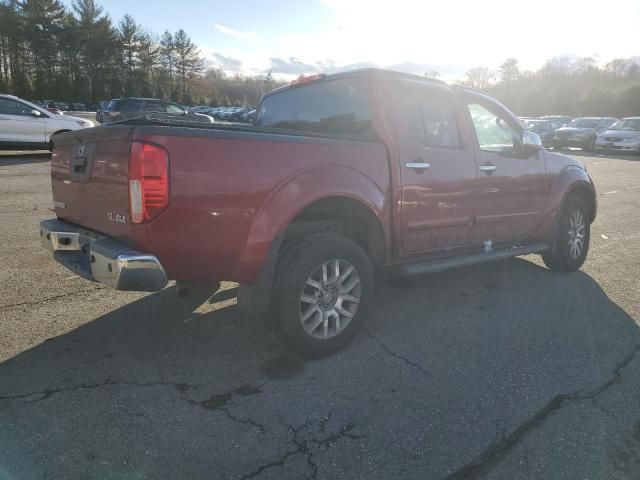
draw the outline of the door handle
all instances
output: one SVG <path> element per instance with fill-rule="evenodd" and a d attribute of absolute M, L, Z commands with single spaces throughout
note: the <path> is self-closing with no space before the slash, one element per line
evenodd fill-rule
<path fill-rule="evenodd" d="M 481 165 L 478 167 L 480 171 L 484 171 L 488 172 L 495 171 L 497 167 L 494 165 Z"/>
<path fill-rule="evenodd" d="M 426 169 L 430 168 L 430 164 L 429 163 L 421 162 L 410 162 L 405 164 L 407 168 L 416 169 Z"/>

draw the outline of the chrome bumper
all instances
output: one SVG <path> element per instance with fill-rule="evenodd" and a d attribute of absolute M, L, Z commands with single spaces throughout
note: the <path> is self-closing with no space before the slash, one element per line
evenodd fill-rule
<path fill-rule="evenodd" d="M 97 233 L 57 219 L 53 219 L 40 222 L 40 236 L 42 246 L 54 254 L 54 258 L 60 263 L 83 278 L 104 284 L 118 290 L 131 291 L 156 291 L 162 289 L 167 283 L 168 279 L 165 271 L 157 257 L 137 251 L 123 243 Z"/>

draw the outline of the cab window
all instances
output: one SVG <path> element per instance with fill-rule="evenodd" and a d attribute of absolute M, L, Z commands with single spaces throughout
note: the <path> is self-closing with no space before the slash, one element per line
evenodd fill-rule
<path fill-rule="evenodd" d="M 481 150 L 494 153 L 511 154 L 515 153 L 520 144 L 519 140 L 520 136 L 518 132 L 506 121 L 501 116 L 498 112 L 489 106 L 474 102 L 470 102 L 467 106 L 471 117 Z"/>

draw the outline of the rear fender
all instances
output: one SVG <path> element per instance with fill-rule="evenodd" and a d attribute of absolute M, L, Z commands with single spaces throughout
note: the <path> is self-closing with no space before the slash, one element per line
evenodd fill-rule
<path fill-rule="evenodd" d="M 252 223 L 245 247 L 234 270 L 234 277 L 242 282 L 250 283 L 255 280 L 261 266 L 265 263 L 273 241 L 306 206 L 320 199 L 340 196 L 355 199 L 367 206 L 378 219 L 384 231 L 385 242 L 388 246 L 388 209 L 385 192 L 368 177 L 358 171 L 343 166 L 328 165 L 309 168 L 282 182 L 269 196 L 260 209 Z"/>

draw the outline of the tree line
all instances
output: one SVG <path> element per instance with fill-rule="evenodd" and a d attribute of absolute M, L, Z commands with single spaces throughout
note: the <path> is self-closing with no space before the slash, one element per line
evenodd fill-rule
<path fill-rule="evenodd" d="M 279 84 L 268 75 L 254 78 L 237 76 L 228 77 L 219 69 L 204 71 L 204 63 L 198 48 L 183 29 L 158 35 L 139 25 L 131 15 L 125 15 L 116 25 L 95 0 L 74 0 L 69 10 L 58 0 L 0 0 L 0 92 L 9 92 L 24 98 L 61 100 L 74 102 L 101 101 L 120 96 L 141 96 L 168 99 L 188 105 L 199 103 L 235 105 L 255 105 L 263 92 Z"/>
<path fill-rule="evenodd" d="M 596 115 L 623 117 L 640 115 L 640 57 L 614 59 L 600 67 L 595 59 L 590 57 L 583 58 L 559 57 L 547 61 L 540 69 L 533 71 L 522 71 L 516 58 L 508 58 L 495 72 L 485 67 L 474 67 L 467 72 L 462 83 L 487 92 L 500 100 L 517 114 L 531 116 L 550 114 L 558 114 L 576 116 Z"/>
<path fill-rule="evenodd" d="M 96 102 L 120 96 L 144 96 L 168 99 L 187 105 L 199 104 L 218 105 L 256 105 L 262 94 L 284 83 L 273 78 L 271 74 L 253 76 L 227 75 L 219 68 L 206 69 L 198 48 L 184 29 L 159 35 L 138 24 L 132 16 L 126 15 L 116 24 L 95 0 L 74 0 L 68 9 L 58 0 L 0 0 L 0 92 L 8 92 L 24 98 L 61 100 L 75 102 Z M 462 83 L 487 91 L 520 115 L 562 114 L 571 115 L 606 115 L 623 116 L 640 115 L 640 58 L 616 59 L 600 67 L 594 58 L 561 57 L 549 60 L 540 69 L 532 71 L 522 70 L 517 59 L 509 58 L 495 71 L 480 66 L 467 71 Z M 437 72 L 433 71 L 427 76 L 438 77 Z"/>

